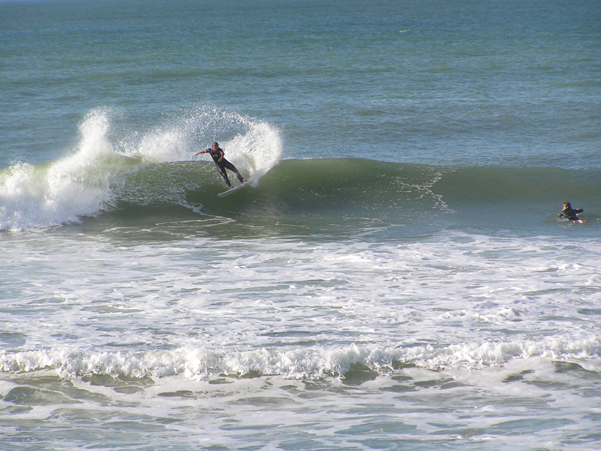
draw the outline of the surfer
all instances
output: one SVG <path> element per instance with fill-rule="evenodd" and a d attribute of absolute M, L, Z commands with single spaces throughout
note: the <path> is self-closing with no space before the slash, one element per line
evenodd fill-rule
<path fill-rule="evenodd" d="M 208 148 L 204 150 L 198 152 L 194 154 L 196 156 L 200 154 L 209 153 L 213 159 L 221 175 L 224 179 L 225 182 L 232 190 L 234 187 L 230 182 L 228 177 L 226 173 L 226 169 L 228 169 L 235 173 L 242 184 L 247 182 L 233 164 L 224 158 L 224 151 L 219 146 L 217 142 L 212 143 L 212 148 Z"/>
<path fill-rule="evenodd" d="M 572 209 L 571 204 L 570 202 L 566 202 L 563 204 L 563 208 L 562 213 L 559 214 L 560 217 L 564 217 L 571 221 L 575 223 L 583 223 L 583 221 L 579 218 L 577 216 L 578 213 L 581 213 L 585 210 L 581 209 Z"/>

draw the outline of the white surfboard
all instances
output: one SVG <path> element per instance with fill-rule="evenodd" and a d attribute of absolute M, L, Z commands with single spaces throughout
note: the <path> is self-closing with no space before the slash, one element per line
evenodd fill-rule
<path fill-rule="evenodd" d="M 224 192 L 218 193 L 219 198 L 220 197 L 224 197 L 229 195 L 249 185 L 252 179 L 251 180 L 247 180 L 246 182 L 239 185 L 235 187 Z"/>

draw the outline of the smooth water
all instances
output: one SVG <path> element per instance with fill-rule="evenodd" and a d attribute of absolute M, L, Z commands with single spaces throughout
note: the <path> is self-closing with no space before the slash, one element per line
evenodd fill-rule
<path fill-rule="evenodd" d="M 414 1 L 67 1 L 0 1 L 0 438 L 0 448 L 8 450 L 115 449 L 371 450 L 376 449 L 597 449 L 601 440 L 601 335 L 601 153 L 601 11 L 595 1 L 515 1 L 492 2 Z M 192 155 L 217 140 L 252 185 L 224 199 L 217 196 L 225 187 L 209 157 Z M 584 210 L 582 225 L 557 217 L 565 200 Z"/>

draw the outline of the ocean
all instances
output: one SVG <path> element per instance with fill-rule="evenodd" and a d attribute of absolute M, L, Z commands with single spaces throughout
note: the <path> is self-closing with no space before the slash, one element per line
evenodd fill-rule
<path fill-rule="evenodd" d="M 0 449 L 8 451 L 96 449 L 145 450 L 596 450 L 601 446 L 601 12 L 598 0 L 454 0 L 1 0 L 0 15 Z M 227 188 L 209 155 L 193 155 L 217 142 L 251 185 L 223 199 L 216 195 Z M 566 200 L 584 211 L 578 225 L 557 216 Z"/>

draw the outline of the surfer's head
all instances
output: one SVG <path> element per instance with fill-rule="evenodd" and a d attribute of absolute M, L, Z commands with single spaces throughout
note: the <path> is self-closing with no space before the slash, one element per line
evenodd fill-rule
<path fill-rule="evenodd" d="M 564 202 L 563 207 L 564 210 L 569 209 L 571 209 L 571 203 L 569 202 Z"/>
<path fill-rule="evenodd" d="M 213 150 L 215 150 L 219 148 L 219 146 L 217 142 L 213 142 L 212 146 Z"/>

